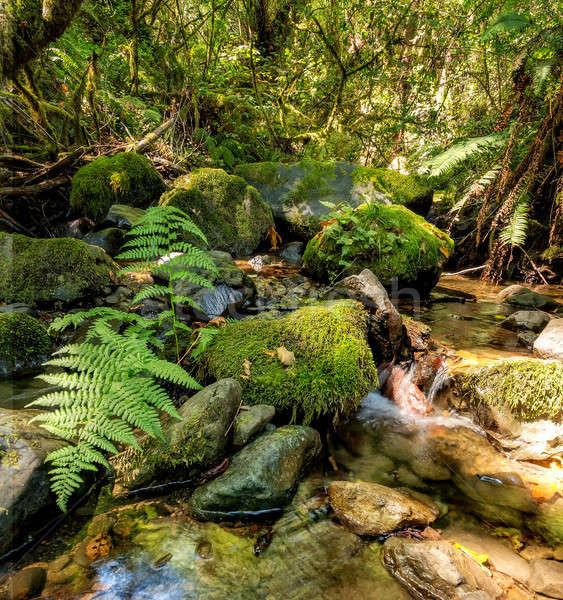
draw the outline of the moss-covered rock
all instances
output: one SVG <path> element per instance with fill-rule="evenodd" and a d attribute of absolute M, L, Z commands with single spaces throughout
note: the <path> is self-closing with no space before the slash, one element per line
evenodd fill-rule
<path fill-rule="evenodd" d="M 211 345 L 201 357 L 200 368 L 202 375 L 210 378 L 235 377 L 241 382 L 245 404 L 270 404 L 290 414 L 293 420 L 308 423 L 317 418 L 324 416 L 336 419 L 351 413 L 369 390 L 377 386 L 377 373 L 367 341 L 366 314 L 361 304 L 351 300 L 341 300 L 315 306 L 304 307 L 285 316 L 270 313 L 229 324 L 216 334 Z M 289 366 L 284 366 L 276 354 L 276 349 L 282 346 L 295 354 L 295 361 Z"/>
<path fill-rule="evenodd" d="M 71 302 L 85 297 L 91 294 L 99 294 L 103 288 L 111 283 L 110 272 L 115 264 L 101 248 L 89 245 L 77 239 L 69 238 L 36 239 L 17 234 L 11 235 L 0 232 L 0 301 L 11 302 L 23 302 L 31 304 L 56 301 Z"/>
<path fill-rule="evenodd" d="M 329 210 L 324 203 L 343 204 L 355 207 L 366 201 L 388 204 L 395 203 L 404 205 L 416 212 L 426 215 L 432 201 L 432 191 L 421 178 L 415 175 L 404 175 L 393 170 L 361 167 L 352 163 L 341 161 L 336 162 L 326 161 L 303 160 L 297 163 L 287 164 L 272 162 L 249 163 L 237 166 L 235 172 L 260 191 L 264 199 L 272 208 L 275 218 L 294 235 L 307 239 L 319 232 Z"/>
<path fill-rule="evenodd" d="M 79 169 L 73 178 L 70 200 L 71 206 L 78 212 L 98 222 L 102 221 L 112 204 L 123 204 L 142 208 L 146 208 L 152 203 L 157 201 L 165 189 L 164 181 L 146 157 L 132 152 L 123 152 L 110 157 L 101 157 Z"/>
<path fill-rule="evenodd" d="M 50 338 L 46 328 L 40 321 L 29 315 L 20 313 L 5 313 L 0 315 L 0 377 L 11 377 L 30 374 L 37 370 L 48 357 L 51 346 Z"/>
<path fill-rule="evenodd" d="M 453 242 L 449 236 L 408 209 L 402 206 L 365 203 L 354 210 L 346 209 L 309 242 L 303 256 L 303 265 L 310 274 L 318 279 L 330 281 L 340 277 L 359 273 L 365 268 L 370 269 L 385 287 L 389 287 L 396 277 L 400 286 L 411 286 L 423 293 L 428 292 L 438 281 L 442 268 L 453 249 Z"/>
<path fill-rule="evenodd" d="M 559 361 L 522 358 L 512 358 L 498 361 L 466 371 L 460 371 L 455 374 L 456 385 L 463 397 L 471 403 L 491 405 L 509 410 L 516 417 L 525 420 L 545 418 L 560 420 L 563 414 L 563 364 Z"/>
<path fill-rule="evenodd" d="M 202 168 L 177 179 L 172 190 L 162 196 L 160 204 L 175 206 L 187 213 L 206 235 L 209 245 L 213 249 L 228 251 L 236 256 L 247 255 L 254 251 L 265 237 L 268 230 L 273 224 L 272 212 L 257 190 L 246 183 L 241 177 L 230 175 L 221 169 Z"/>

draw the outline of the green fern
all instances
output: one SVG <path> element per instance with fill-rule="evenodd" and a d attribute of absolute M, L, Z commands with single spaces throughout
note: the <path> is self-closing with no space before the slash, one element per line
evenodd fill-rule
<path fill-rule="evenodd" d="M 451 173 L 463 164 L 473 161 L 482 156 L 493 152 L 497 152 L 503 149 L 507 143 L 508 139 L 506 132 L 503 132 L 475 138 L 471 138 L 453 145 L 447 150 L 425 162 L 421 168 L 420 172 L 431 177 L 440 177 Z"/>
<path fill-rule="evenodd" d="M 171 334 L 175 339 L 177 360 L 180 359 L 179 331 L 191 331 L 187 326 L 179 322 L 176 317 L 176 308 L 180 305 L 187 305 L 194 308 L 199 308 L 196 302 L 186 296 L 174 292 L 174 281 L 186 280 L 201 287 L 213 287 L 211 282 L 200 271 L 216 274 L 218 269 L 208 252 L 185 240 L 192 239 L 208 244 L 205 235 L 182 210 L 171 206 L 156 206 L 148 209 L 145 214 L 133 227 L 129 233 L 129 239 L 125 244 L 122 252 L 117 258 L 121 260 L 135 261 L 120 270 L 120 275 L 135 272 L 148 272 L 167 280 L 167 284 L 153 284 L 141 290 L 133 299 L 133 304 L 137 304 L 147 299 L 166 299 L 171 309 L 160 313 L 159 322 L 169 321 L 171 325 Z"/>
<path fill-rule="evenodd" d="M 528 198 L 524 195 L 515 206 L 508 223 L 500 232 L 499 237 L 502 246 L 522 246 L 526 240 L 529 221 L 529 212 L 530 206 Z"/>
<path fill-rule="evenodd" d="M 134 434 L 136 427 L 152 437 L 163 438 L 159 416 L 164 413 L 173 417 L 179 416 L 170 398 L 160 383 L 169 382 L 187 389 L 200 389 L 200 385 L 185 371 L 177 365 L 158 358 L 151 347 L 154 341 L 154 323 L 147 319 L 111 309 L 95 309 L 78 315 L 69 315 L 54 322 L 52 328 L 58 331 L 70 325 L 76 325 L 87 318 L 94 319 L 87 332 L 84 343 L 64 345 L 46 365 L 57 368 L 57 372 L 41 375 L 40 378 L 59 389 L 44 395 L 27 406 L 47 407 L 48 411 L 32 419 L 51 433 L 71 443 L 49 454 L 45 460 L 50 463 L 51 487 L 56 495 L 58 506 L 65 512 L 70 497 L 84 483 L 82 472 L 97 470 L 98 466 L 109 468 L 106 454 L 117 454 L 121 444 L 138 447 Z M 116 331 L 116 318 L 127 324 L 123 332 Z"/>

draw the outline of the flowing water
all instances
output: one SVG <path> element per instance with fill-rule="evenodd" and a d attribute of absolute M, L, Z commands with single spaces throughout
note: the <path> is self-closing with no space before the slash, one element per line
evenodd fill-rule
<path fill-rule="evenodd" d="M 301 600 L 353 598 L 359 600 L 406 600 L 411 597 L 381 564 L 382 540 L 360 538 L 343 528 L 329 512 L 325 492 L 330 481 L 344 479 L 374 482 L 395 487 L 403 486 L 432 498 L 440 510 L 440 519 L 432 526 L 448 531 L 459 524 L 470 523 L 477 540 L 491 538 L 492 529 L 476 517 L 486 520 L 504 510 L 508 518 L 519 519 L 530 501 L 526 480 L 533 480 L 537 488 L 551 485 L 540 466 L 522 467 L 491 446 L 486 433 L 469 419 L 442 406 L 414 411 L 390 401 L 379 390 L 368 394 L 354 420 L 331 437 L 328 446 L 329 460 L 321 461 L 300 485 L 292 505 L 283 511 L 280 518 L 257 522 L 199 523 L 186 516 L 186 497 L 181 492 L 164 499 L 139 503 L 127 518 L 136 520 L 134 534 L 108 557 L 95 561 L 88 593 L 64 596 L 94 600 L 181 600 L 187 598 L 245 600 Z M 418 318 L 432 327 L 433 338 L 459 355 L 491 358 L 531 352 L 519 344 L 517 335 L 498 326 L 500 321 L 515 309 L 492 301 L 498 290 L 463 278 L 449 278 L 443 287 L 476 295 L 476 301 L 457 302 L 443 301 L 422 308 Z M 45 389 L 36 381 L 27 380 L 0 384 L 0 407 L 21 408 Z M 440 366 L 428 388 L 425 401 L 432 406 L 450 377 L 447 363 Z M 408 395 L 414 376 L 414 366 L 404 374 L 394 393 Z"/>

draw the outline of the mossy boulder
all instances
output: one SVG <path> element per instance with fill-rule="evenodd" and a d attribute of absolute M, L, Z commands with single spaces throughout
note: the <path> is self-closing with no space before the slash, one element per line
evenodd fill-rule
<path fill-rule="evenodd" d="M 103 220 L 112 204 L 123 204 L 141 208 L 146 208 L 159 199 L 165 188 L 164 180 L 145 156 L 131 152 L 123 152 L 110 157 L 101 157 L 79 169 L 73 177 L 70 200 L 70 204 L 75 211 L 98 222 Z"/>
<path fill-rule="evenodd" d="M 404 206 L 366 203 L 357 208 L 344 210 L 308 243 L 303 258 L 303 265 L 312 276 L 324 281 L 331 281 L 344 276 L 360 273 L 365 268 L 371 270 L 385 287 L 389 288 L 396 278 L 400 287 L 413 287 L 423 294 L 429 292 L 439 279 L 443 266 L 453 250 L 453 242 L 449 236 Z"/>
<path fill-rule="evenodd" d="M 220 169 L 203 168 L 176 179 L 173 189 L 162 196 L 160 204 L 175 206 L 186 212 L 206 235 L 209 245 L 213 249 L 227 251 L 237 256 L 247 255 L 254 251 L 265 237 L 273 222 L 272 212 L 257 190 L 240 177 L 231 175 Z"/>
<path fill-rule="evenodd" d="M 289 164 L 274 162 L 248 163 L 237 166 L 235 172 L 246 179 L 249 184 L 257 188 L 266 202 L 271 206 L 275 217 L 280 223 L 282 230 L 287 229 L 292 234 L 307 240 L 320 231 L 329 209 L 324 203 L 344 204 L 355 207 L 366 201 L 388 204 L 393 203 L 401 204 L 423 215 L 427 214 L 432 201 L 432 189 L 417 175 L 404 175 L 393 170 L 362 167 L 352 163 L 341 161 L 334 162 L 330 161 L 303 160 L 297 163 Z"/>
<path fill-rule="evenodd" d="M 367 341 L 367 314 L 360 302 L 341 300 L 302 308 L 286 316 L 270 313 L 230 323 L 214 336 L 213 341 L 200 360 L 201 375 L 210 378 L 233 377 L 241 382 L 245 404 L 270 404 L 291 416 L 293 421 L 308 423 L 317 418 L 328 417 L 336 420 L 355 410 L 367 392 L 377 386 L 377 373 Z M 286 366 L 279 359 L 276 350 L 283 346 L 288 351 L 294 353 L 295 360 Z"/>
<path fill-rule="evenodd" d="M 21 313 L 5 313 L 0 315 L 0 377 L 11 377 L 31 374 L 38 369 L 43 362 L 48 358 L 51 347 L 51 341 L 46 328 L 40 321 L 29 315 Z"/>
<path fill-rule="evenodd" d="M 0 232 L 0 301 L 11 302 L 22 302 L 30 304 L 59 301 L 70 302 L 92 295 L 101 293 L 103 287 L 111 284 L 110 273 L 114 266 L 113 261 L 102 249 L 72 238 L 37 239 L 17 234 L 12 235 Z"/>
<path fill-rule="evenodd" d="M 497 361 L 465 371 L 460 369 L 455 375 L 456 385 L 461 395 L 470 402 L 477 405 L 484 404 L 509 410 L 515 417 L 524 420 L 533 420 L 546 418 L 560 421 L 563 415 L 563 363 L 556 360 L 546 360 L 527 358 L 513 358 Z"/>

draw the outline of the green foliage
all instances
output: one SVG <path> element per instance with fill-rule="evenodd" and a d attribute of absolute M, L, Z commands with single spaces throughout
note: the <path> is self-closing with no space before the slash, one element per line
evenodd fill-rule
<path fill-rule="evenodd" d="M 558 420 L 563 413 L 563 363 L 555 360 L 551 361 L 535 359 L 515 358 L 498 361 L 456 376 L 456 380 L 461 393 L 468 401 L 478 404 L 483 403 L 499 407 L 508 407 L 516 418 L 527 420 L 535 420 L 543 418 Z"/>
<path fill-rule="evenodd" d="M 17 234 L 11 235 L 0 231 L 0 300 L 7 302 L 21 302 L 30 303 L 62 301 L 68 302 L 100 293 L 104 287 L 111 283 L 110 274 L 115 264 L 102 249 L 88 245 L 80 240 L 69 238 L 37 239 Z"/>
<path fill-rule="evenodd" d="M 263 201 L 259 192 L 253 187 L 248 185 L 242 177 L 230 175 L 221 169 L 198 169 L 187 175 L 177 179 L 172 190 L 161 197 L 161 204 L 165 206 L 174 206 L 186 212 L 205 234 L 212 248 L 227 251 L 235 255 L 246 255 L 254 251 L 265 237 L 269 227 L 273 225 L 273 219 L 270 207 Z"/>
<path fill-rule="evenodd" d="M 377 386 L 377 372 L 367 340 L 366 314 L 361 304 L 347 300 L 302 308 L 286 316 L 268 314 L 233 322 L 214 332 L 210 345 L 199 357 L 199 373 L 211 379 L 234 377 L 241 382 L 245 402 L 252 404 L 271 404 L 291 415 L 293 420 L 308 423 L 323 416 L 337 420 L 355 410 L 367 392 Z M 295 354 L 295 362 L 285 368 L 274 353 L 280 345 Z"/>
<path fill-rule="evenodd" d="M 133 305 L 147 299 L 162 298 L 168 301 L 170 309 L 159 313 L 159 322 L 171 322 L 171 330 L 166 334 L 174 337 L 176 349 L 176 358 L 180 361 L 180 348 L 179 337 L 181 332 L 190 333 L 190 328 L 176 319 L 176 310 L 178 306 L 184 304 L 192 307 L 199 308 L 192 298 L 176 293 L 174 289 L 174 282 L 186 280 L 201 287 L 212 287 L 211 282 L 196 270 L 204 270 L 211 274 L 217 274 L 217 268 L 213 260 L 207 252 L 185 240 L 188 235 L 204 244 L 208 242 L 202 232 L 184 212 L 174 206 L 158 206 L 149 208 L 128 233 L 128 239 L 123 246 L 123 252 L 116 258 L 133 262 L 121 270 L 120 275 L 137 272 L 147 272 L 168 280 L 166 285 L 154 283 L 143 288 L 133 299 Z"/>
<path fill-rule="evenodd" d="M 70 443 L 49 454 L 46 459 L 50 464 L 51 486 L 57 497 L 57 504 L 64 512 L 72 494 L 84 484 L 83 471 L 97 471 L 97 465 L 109 468 L 106 454 L 118 454 L 120 444 L 138 447 L 133 429 L 139 429 L 152 437 L 161 437 L 160 412 L 176 417 L 176 410 L 162 383 L 167 382 L 189 389 L 199 389 L 198 383 L 179 366 L 157 358 L 149 344 L 150 327 L 138 317 L 126 317 L 130 322 L 121 333 L 112 326 L 111 318 L 119 315 L 106 311 L 100 313 L 90 312 L 88 316 L 94 319 L 83 343 L 65 345 L 46 365 L 57 368 L 57 372 L 41 375 L 40 378 L 59 389 L 44 395 L 30 404 L 50 409 L 32 419 L 51 433 Z M 62 329 L 68 321 L 55 322 L 54 330 Z"/>
<path fill-rule="evenodd" d="M 310 241 L 303 256 L 303 265 L 312 274 L 322 279 L 333 281 L 340 277 L 368 268 L 372 270 L 384 285 L 390 285 L 395 276 L 401 284 L 411 284 L 423 291 L 428 291 L 437 281 L 441 266 L 453 251 L 453 242 L 446 234 L 403 206 L 366 203 L 355 209 L 345 206 L 339 208 L 335 207 L 325 228 Z"/>
<path fill-rule="evenodd" d="M 507 224 L 500 233 L 499 237 L 502 245 L 504 246 L 508 245 L 512 247 L 517 246 L 522 246 L 526 240 L 529 222 L 529 202 L 526 197 L 522 197 L 516 204 L 509 220 Z"/>
<path fill-rule="evenodd" d="M 429 160 L 422 166 L 421 171 L 431 177 L 440 177 L 450 174 L 461 166 L 470 164 L 482 155 L 500 151 L 504 148 L 508 140 L 508 138 L 505 133 L 495 133 L 489 135 L 468 139 L 464 141 L 456 143 L 445 151 Z"/>
<path fill-rule="evenodd" d="M 163 192 L 165 187 L 162 178 L 146 157 L 132 152 L 123 152 L 110 157 L 101 157 L 78 170 L 73 178 L 70 200 L 71 206 L 77 211 L 97 221 L 103 220 L 112 204 L 124 204 L 141 208 L 145 208 L 157 200 Z"/>

